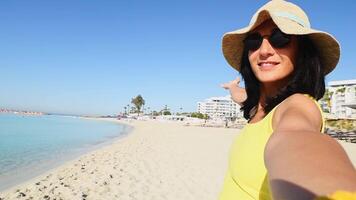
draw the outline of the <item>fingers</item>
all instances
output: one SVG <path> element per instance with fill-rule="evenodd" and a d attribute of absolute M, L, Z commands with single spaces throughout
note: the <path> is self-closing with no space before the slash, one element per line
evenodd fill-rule
<path fill-rule="evenodd" d="M 235 78 L 237 79 L 231 81 L 227 83 L 220 84 L 220 88 L 221 87 L 225 89 L 230 89 L 231 87 L 235 87 L 235 86 L 239 87 L 240 81 L 241 81 L 239 77 Z"/>
<path fill-rule="evenodd" d="M 221 87 L 225 89 L 229 89 L 229 87 L 227 83 L 223 83 L 225 84 L 220 84 L 220 88 Z"/>
<path fill-rule="evenodd" d="M 239 86 L 240 81 L 241 81 L 239 77 L 238 78 L 237 76 L 236 81 Z"/>

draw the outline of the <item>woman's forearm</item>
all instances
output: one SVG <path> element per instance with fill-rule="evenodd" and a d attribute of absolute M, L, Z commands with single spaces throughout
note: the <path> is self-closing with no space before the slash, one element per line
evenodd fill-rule
<path fill-rule="evenodd" d="M 275 132 L 268 142 L 265 151 L 265 162 L 267 169 L 272 193 L 275 199 L 308 199 L 306 198 L 301 198 L 316 195 L 326 195 L 341 189 L 349 191 L 356 191 L 356 172 L 346 153 L 341 146 L 335 140 L 328 136 L 320 133 L 310 131 L 298 132 L 293 130 L 288 132 Z"/>

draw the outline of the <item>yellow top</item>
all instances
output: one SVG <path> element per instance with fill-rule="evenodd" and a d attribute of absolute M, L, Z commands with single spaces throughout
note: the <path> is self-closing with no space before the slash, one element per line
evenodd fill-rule
<path fill-rule="evenodd" d="M 337 191 L 327 197 L 318 197 L 313 200 L 356 200 L 356 192 L 351 192 L 345 191 L 339 190 L 341 191 Z"/>
<path fill-rule="evenodd" d="M 249 123 L 241 130 L 239 135 L 235 139 L 231 148 L 229 158 L 228 169 L 226 174 L 222 191 L 219 200 L 267 200 L 272 199 L 270 194 L 266 168 L 264 162 L 264 150 L 267 142 L 273 132 L 272 123 L 273 114 L 278 106 L 278 104 L 274 109 L 267 114 L 263 119 L 255 123 Z M 312 97 L 308 96 L 315 102 L 320 110 L 321 112 L 321 109 L 319 105 Z M 324 131 L 324 122 L 321 130 Z"/>

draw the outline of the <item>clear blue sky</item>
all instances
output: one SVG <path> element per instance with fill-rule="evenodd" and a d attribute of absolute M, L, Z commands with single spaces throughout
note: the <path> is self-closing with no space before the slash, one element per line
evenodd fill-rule
<path fill-rule="evenodd" d="M 113 114 L 123 111 L 123 107 L 130 103 L 132 97 L 141 94 L 151 110 L 160 110 L 167 104 L 175 113 L 181 107 L 186 111 L 195 111 L 196 102 L 212 96 L 229 94 L 219 87 L 220 83 L 233 79 L 238 75 L 225 61 L 221 52 L 221 38 L 224 32 L 247 26 L 253 13 L 267 1 L 224 0 L 202 1 L 183 0 L 179 1 L 145 1 L 129 0 L 115 1 L 83 0 L 35 1 L 6 0 L 0 2 L 0 95 L 0 107 L 7 108 L 74 114 L 92 114 L 96 115 Z M 355 33 L 356 5 L 352 0 L 338 1 L 333 0 L 317 1 L 293 1 L 308 13 L 313 28 L 324 30 L 331 33 L 340 41 L 342 49 L 341 61 L 336 69 L 326 80 L 356 79 Z"/>

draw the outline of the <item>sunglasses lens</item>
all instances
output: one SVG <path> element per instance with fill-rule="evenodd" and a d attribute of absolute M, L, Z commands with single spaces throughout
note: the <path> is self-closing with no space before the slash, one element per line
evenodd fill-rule
<path fill-rule="evenodd" d="M 286 34 L 282 32 L 278 29 L 275 29 L 271 35 L 269 39 L 269 40 L 273 47 L 278 48 L 282 48 L 289 44 L 291 40 L 291 36 Z"/>
<path fill-rule="evenodd" d="M 288 35 L 284 33 L 280 30 L 278 29 L 274 29 L 272 33 L 269 37 L 268 39 L 271 45 L 275 48 L 283 48 L 287 46 L 290 43 L 291 39 L 291 35 Z M 244 41 L 243 40 L 246 49 L 254 51 L 260 48 L 261 44 L 262 44 L 263 38 L 259 33 L 254 33 L 247 36 Z"/>
<path fill-rule="evenodd" d="M 262 42 L 262 38 L 260 34 L 256 33 L 252 34 L 246 37 L 244 41 L 245 48 L 249 50 L 257 50 L 260 46 Z"/>

